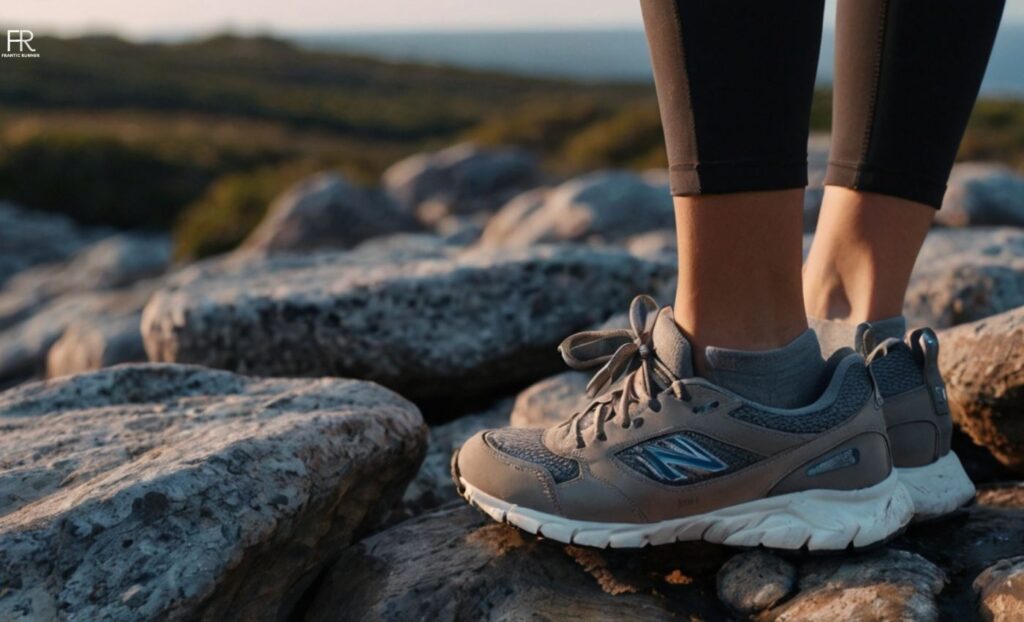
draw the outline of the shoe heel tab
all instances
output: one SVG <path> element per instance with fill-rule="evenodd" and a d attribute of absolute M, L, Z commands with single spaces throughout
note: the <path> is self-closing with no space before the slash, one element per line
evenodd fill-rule
<path fill-rule="evenodd" d="M 945 384 L 942 378 L 939 366 L 939 342 L 936 334 L 931 328 L 921 328 L 913 331 L 908 338 L 909 344 L 915 359 L 921 367 L 936 412 L 941 415 L 948 415 L 950 412 Z"/>

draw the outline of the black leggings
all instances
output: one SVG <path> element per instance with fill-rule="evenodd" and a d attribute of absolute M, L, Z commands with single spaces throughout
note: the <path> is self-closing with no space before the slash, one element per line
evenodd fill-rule
<path fill-rule="evenodd" d="M 823 0 L 641 0 L 669 159 L 672 193 L 679 196 L 798 188 L 807 185 L 807 145 L 809 118 L 822 30 Z M 838 0 L 831 156 L 825 184 L 900 197 L 939 208 L 953 161 L 981 82 L 1002 13 L 1004 0 Z"/>

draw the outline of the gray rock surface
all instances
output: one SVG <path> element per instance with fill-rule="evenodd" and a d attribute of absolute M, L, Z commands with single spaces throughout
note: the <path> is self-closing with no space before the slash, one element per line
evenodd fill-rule
<path fill-rule="evenodd" d="M 328 573 L 309 610 L 308 619 L 314 622 L 336 621 L 341 615 L 352 620 L 430 620 L 438 622 L 460 620 L 644 620 L 723 619 L 724 609 L 695 585 L 686 565 L 690 558 L 714 563 L 721 555 L 700 555 L 705 548 L 670 547 L 672 551 L 630 552 L 625 554 L 562 546 L 526 535 L 508 526 L 493 523 L 460 502 L 383 531 L 349 548 Z"/>
<path fill-rule="evenodd" d="M 979 612 L 982 619 L 995 622 L 1012 622 L 1024 619 L 1024 556 L 1001 560 L 981 573 L 972 585 L 980 597 Z"/>
<path fill-rule="evenodd" d="M 466 415 L 444 424 L 430 426 L 427 454 L 415 478 L 409 484 L 402 501 L 402 514 L 407 517 L 417 515 L 459 498 L 451 476 L 451 459 L 454 450 L 462 445 L 467 439 L 480 430 L 507 427 L 512 404 L 511 399 L 502 399 L 496 404 L 482 412 Z"/>
<path fill-rule="evenodd" d="M 543 180 L 535 157 L 521 150 L 508 148 L 487 149 L 464 143 L 433 153 L 421 153 L 402 160 L 387 169 L 382 178 L 384 189 L 409 213 L 415 214 L 425 223 L 434 224 L 451 215 L 461 215 L 493 211 L 518 193 L 539 185 Z"/>
<path fill-rule="evenodd" d="M 797 568 L 786 560 L 765 550 L 753 550 L 736 555 L 724 564 L 717 574 L 717 591 L 719 599 L 736 612 L 749 615 L 768 609 L 788 597 L 795 587 L 797 579 Z"/>
<path fill-rule="evenodd" d="M 939 610 L 935 598 L 943 588 L 946 580 L 943 571 L 921 556 L 905 551 L 887 549 L 875 554 L 855 558 L 841 557 L 809 562 L 801 567 L 797 594 L 784 604 L 768 612 L 763 618 L 785 622 L 834 622 L 838 620 L 911 620 L 924 622 L 939 620 Z"/>
<path fill-rule="evenodd" d="M 940 332 L 940 364 L 946 384 L 954 421 L 976 444 L 985 448 L 1003 464 L 1020 473 L 1024 473 L 1024 403 L 1024 306 L 989 318 Z"/>
<path fill-rule="evenodd" d="M 43 265 L 26 270 L 9 279 L 0 293 L 0 330 L 30 316 L 55 299 L 70 294 L 104 291 L 127 287 L 139 281 L 161 275 L 168 267 L 171 260 L 171 242 L 167 236 L 124 233 L 110 236 L 87 246 L 64 262 Z"/>
<path fill-rule="evenodd" d="M 984 318 L 1024 305 L 1024 230 L 1012 228 L 972 228 L 960 230 L 953 229 L 933 230 L 928 236 L 917 261 L 908 289 L 904 310 L 910 325 L 943 328 Z"/>
<path fill-rule="evenodd" d="M 132 321 L 137 318 L 152 293 L 160 284 L 159 280 L 139 282 L 130 288 L 106 291 L 73 293 L 52 300 L 27 318 L 0 331 L 0 385 L 6 384 L 44 375 L 50 348 L 72 324 L 87 322 L 101 326 L 108 326 Z"/>
<path fill-rule="evenodd" d="M 1004 164 L 984 162 L 969 162 L 955 165 L 952 170 L 941 210 L 936 214 L 936 222 L 951 227 L 1006 225 L 1024 227 L 1024 177 Z"/>
<path fill-rule="evenodd" d="M 20 387 L 0 395 L 0 580 L 0 620 L 283 620 L 322 565 L 357 534 L 371 527 L 399 496 L 423 455 L 426 430 L 416 406 L 377 385 L 349 380 L 254 379 L 195 367 L 164 365 L 132 365 Z"/>
<path fill-rule="evenodd" d="M 142 330 L 150 360 L 193 363 L 262 375 L 325 375 L 354 376 L 378 381 L 412 398 L 462 399 L 491 394 L 494 389 L 528 381 L 562 367 L 555 347 L 566 336 L 622 310 L 636 292 L 657 290 L 674 272 L 670 266 L 640 260 L 620 250 L 562 246 L 503 251 L 478 250 L 440 259 L 385 261 L 356 252 L 281 257 L 238 265 L 211 263 L 188 269 L 152 298 L 143 315 Z"/>
<path fill-rule="evenodd" d="M 561 545 L 491 521 L 459 501 L 378 533 L 348 549 L 326 576 L 307 613 L 308 620 L 334 620 L 340 613 L 359 620 L 426 619 L 436 620 L 603 619 L 739 619 L 716 595 L 761 606 L 776 600 L 772 607 L 752 614 L 756 620 L 904 620 L 973 619 L 979 603 L 971 584 L 982 571 L 999 560 L 1024 554 L 1024 538 L 1017 537 L 1024 524 L 1024 511 L 974 506 L 958 518 L 916 526 L 891 544 L 873 552 L 827 556 L 780 556 L 764 551 L 737 552 L 733 548 L 688 542 L 636 550 L 600 550 Z"/>
<path fill-rule="evenodd" d="M 485 245 L 522 248 L 534 244 L 567 241 L 582 241 L 602 243 L 619 243 L 638 233 L 673 228 L 674 218 L 671 197 L 663 186 L 634 173 L 622 171 L 597 171 L 568 181 L 545 194 L 540 205 L 535 207 L 536 195 L 517 198 L 500 211 L 484 231 L 482 239 Z"/>
<path fill-rule="evenodd" d="M 0 288 L 12 276 L 32 266 L 62 261 L 109 232 L 98 229 L 80 227 L 63 215 L 29 210 L 0 200 Z"/>
<path fill-rule="evenodd" d="M 73 322 L 49 349 L 46 359 L 46 377 L 50 378 L 96 370 L 118 364 L 133 362 L 146 362 L 146 354 L 140 330 L 141 312 L 141 307 L 134 312 L 101 316 Z"/>
<path fill-rule="evenodd" d="M 419 229 L 417 221 L 379 190 L 356 186 L 337 173 L 322 173 L 303 180 L 287 190 L 272 203 L 265 218 L 242 244 L 236 253 L 244 255 L 273 254 L 283 252 L 306 252 L 323 249 L 348 249 L 374 237 Z"/>
<path fill-rule="evenodd" d="M 585 388 L 592 374 L 586 372 L 570 370 L 542 380 L 535 383 L 517 395 L 510 417 L 511 425 L 515 427 L 548 427 L 562 421 L 586 405 L 588 399 L 585 395 Z"/>

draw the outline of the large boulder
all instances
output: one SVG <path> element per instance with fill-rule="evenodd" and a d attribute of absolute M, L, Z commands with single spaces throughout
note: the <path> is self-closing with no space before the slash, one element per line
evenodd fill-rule
<path fill-rule="evenodd" d="M 941 332 L 940 365 L 945 379 L 954 421 L 979 445 L 986 448 L 1003 464 L 1024 474 L 1024 357 L 1024 306 L 996 316 Z"/>
<path fill-rule="evenodd" d="M 371 238 L 419 228 L 416 220 L 403 211 L 381 191 L 354 185 L 338 174 L 322 173 L 303 180 L 290 188 L 273 202 L 265 218 L 235 252 L 243 255 L 288 252 L 305 252 L 322 249 L 347 249 Z"/>
<path fill-rule="evenodd" d="M 972 228 L 959 230 L 955 229 L 933 230 L 927 237 L 913 272 L 905 301 L 904 312 L 911 325 L 944 328 L 981 319 L 1024 305 L 1024 230 L 1012 228 Z"/>
<path fill-rule="evenodd" d="M 535 156 L 520 150 L 507 148 L 487 149 L 464 143 L 433 153 L 416 154 L 398 162 L 385 171 L 382 182 L 387 192 L 409 213 L 414 213 L 425 223 L 434 224 L 448 216 L 492 212 L 516 194 L 541 184 L 542 178 Z"/>
<path fill-rule="evenodd" d="M 709 556 L 702 547 L 673 547 L 674 560 L 659 550 L 645 554 L 594 551 L 541 540 L 506 525 L 493 523 L 464 504 L 460 503 L 397 525 L 349 548 L 326 575 L 306 616 L 312 622 L 327 622 L 343 618 L 357 620 L 432 620 L 438 622 L 461 620 L 666 620 L 687 619 L 689 613 L 700 619 L 723 619 L 726 610 L 711 598 L 701 597 L 701 586 L 690 583 L 690 558 L 700 565 L 715 564 L 714 549 Z M 671 574 L 675 583 L 660 578 Z M 657 592 L 674 597 L 671 601 Z"/>
<path fill-rule="evenodd" d="M 28 210 L 0 200 L 0 288 L 12 276 L 23 270 L 36 265 L 62 261 L 105 234 L 103 230 L 79 227 L 64 215 Z"/>
<path fill-rule="evenodd" d="M 635 293 L 655 290 L 672 276 L 669 265 L 643 261 L 621 250 L 563 246 L 504 251 L 477 250 L 453 256 L 413 259 L 400 255 L 388 262 L 378 253 L 369 257 L 359 252 L 280 257 L 240 264 L 211 263 L 186 270 L 153 297 L 143 313 L 142 331 L 150 360 L 191 363 L 261 375 L 350 376 L 376 380 L 412 398 L 468 399 L 539 377 L 562 366 L 555 347 L 566 335 L 591 325 L 624 308 Z"/>
<path fill-rule="evenodd" d="M 137 283 L 129 288 L 106 291 L 73 293 L 51 300 L 26 319 L 0 330 L 0 386 L 44 375 L 50 348 L 72 325 L 86 323 L 94 326 L 123 327 L 137 321 L 146 302 L 160 283 L 158 279 Z M 123 359 L 116 360 L 114 356 L 116 349 L 104 350 L 103 359 L 109 362 L 127 362 Z"/>
<path fill-rule="evenodd" d="M 1024 226 L 1024 177 L 1004 164 L 984 162 L 969 162 L 955 165 L 952 170 L 941 210 L 937 213 L 936 222 L 951 227 L 1007 225 L 1014 226 Z"/>
<path fill-rule="evenodd" d="M 167 270 L 171 259 L 171 243 L 167 236 L 125 233 L 107 237 L 84 248 L 65 262 L 43 265 L 26 270 L 9 279 L 0 295 L 0 328 L 4 328 L 37 312 L 52 300 L 70 294 L 111 290 L 127 287 L 139 281 L 157 276 Z"/>
<path fill-rule="evenodd" d="M 542 199 L 535 193 L 516 199 L 503 208 L 485 228 L 482 239 L 486 246 L 523 247 L 535 244 L 567 241 L 609 243 L 619 243 L 636 234 L 674 227 L 674 217 L 671 196 L 664 186 L 634 173 L 623 171 L 598 171 L 570 180 L 548 192 Z"/>
<path fill-rule="evenodd" d="M 0 620 L 284 620 L 323 565 L 356 536 L 372 527 L 398 498 L 422 457 L 426 430 L 416 406 L 375 384 L 346 380 L 253 379 L 195 367 L 168 365 L 132 365 L 20 387 L 0 395 L 0 582 Z"/>

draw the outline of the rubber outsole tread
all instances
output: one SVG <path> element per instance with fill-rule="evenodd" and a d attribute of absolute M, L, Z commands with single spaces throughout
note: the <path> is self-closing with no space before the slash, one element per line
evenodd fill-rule
<path fill-rule="evenodd" d="M 801 516 L 799 508 L 787 508 L 783 518 L 755 514 L 748 517 L 741 515 L 728 516 L 728 512 L 744 505 L 720 509 L 721 517 L 702 515 L 669 521 L 649 525 L 611 524 L 594 523 L 584 528 L 571 526 L 574 521 L 508 504 L 474 489 L 461 476 L 458 470 L 458 451 L 452 457 L 452 475 L 459 493 L 473 506 L 491 518 L 544 538 L 566 543 L 599 548 L 642 548 L 681 541 L 699 540 L 741 548 L 766 548 L 792 553 L 825 554 L 869 551 L 897 537 L 906 529 L 912 515 L 912 503 L 907 492 L 895 480 L 895 474 L 878 485 L 882 494 L 892 491 L 883 508 L 874 508 L 887 523 L 877 539 L 861 544 L 855 544 L 866 524 L 852 519 L 846 529 L 827 529 L 816 532 L 813 513 L 811 518 Z M 860 519 L 877 531 L 874 520 L 879 517 L 871 515 Z M 831 494 L 837 491 L 817 491 Z M 877 505 L 881 500 L 869 501 Z M 773 520 L 775 525 L 764 525 Z M 687 518 L 695 520 L 687 524 Z M 645 526 L 651 531 L 643 532 Z M 794 538 L 801 542 L 797 546 Z"/>

